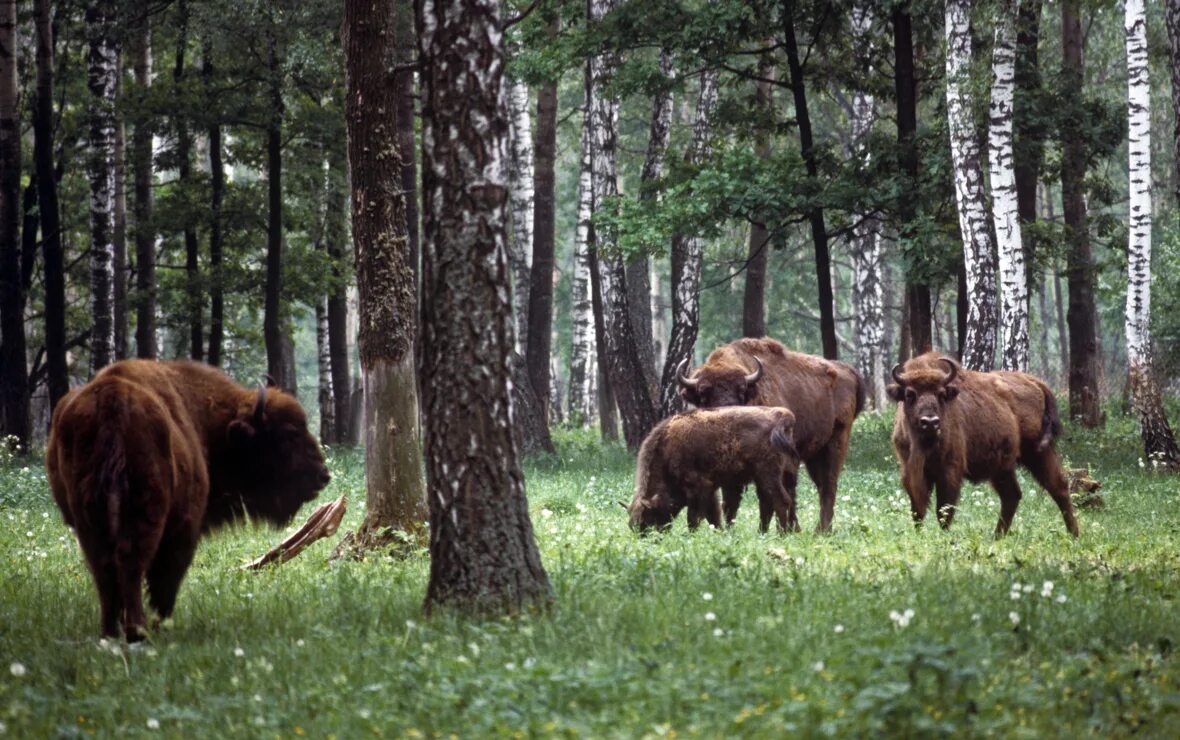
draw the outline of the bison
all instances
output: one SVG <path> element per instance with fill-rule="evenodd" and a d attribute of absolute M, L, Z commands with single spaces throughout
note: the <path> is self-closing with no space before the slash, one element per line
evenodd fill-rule
<path fill-rule="evenodd" d="M 691 377 L 685 375 L 687 361 L 681 363 L 677 375 L 684 401 L 701 408 L 747 405 L 787 407 L 796 415 L 794 443 L 800 457 L 818 490 L 820 501 L 820 515 L 816 531 L 830 531 L 838 480 L 846 455 L 853 421 L 863 408 L 865 401 L 865 382 L 852 367 L 844 363 L 786 350 L 782 344 L 770 338 L 743 338 L 722 346 L 712 352 Z M 792 477 L 784 482 L 793 503 L 796 479 Z M 727 496 L 726 518 L 733 519 L 732 501 Z"/>
<path fill-rule="evenodd" d="M 218 369 L 197 363 L 127 360 L 105 367 L 91 382 L 66 394 L 54 412 L 46 456 L 47 471 L 53 495 L 67 525 L 74 529 L 100 596 L 101 635 L 117 636 L 120 622 L 128 642 L 144 639 L 147 628 L 141 594 L 145 576 L 150 603 L 161 619 L 168 618 L 200 537 L 214 528 L 248 516 L 277 525 L 288 523 L 303 503 L 314 499 L 331 478 L 318 445 L 308 430 L 305 413 L 295 398 L 277 389 L 240 387 Z"/>
<path fill-rule="evenodd" d="M 766 532 L 772 512 L 777 518 L 779 527 L 785 530 L 794 517 L 794 500 L 788 496 L 783 484 L 784 478 L 793 478 L 799 464 L 792 438 L 795 417 L 789 410 L 781 408 L 726 408 L 713 410 L 698 410 L 670 417 L 657 425 L 643 442 L 638 457 L 634 498 L 627 508 L 632 527 L 644 531 L 651 527 L 667 527 L 679 511 L 687 506 L 689 527 L 695 530 L 703 516 L 712 526 L 719 527 L 722 521 L 715 490 L 720 486 L 728 499 L 739 496 L 744 485 L 753 482 L 757 487 L 761 512 L 761 529 Z"/>
<path fill-rule="evenodd" d="M 990 481 L 1000 497 L 1001 507 L 995 535 L 1006 535 L 1022 495 L 1015 471 L 1017 464 L 1024 465 L 1058 505 L 1069 533 L 1078 536 L 1078 526 L 1054 440 L 1061 430 L 1056 403 L 1049 387 L 1035 376 L 1018 372 L 978 372 L 962 369 L 955 361 L 936 353 L 926 353 L 892 369 L 893 383 L 886 388 L 889 396 L 898 403 L 892 439 L 901 468 L 902 482 L 909 495 L 914 522 L 923 521 L 929 504 L 931 486 L 937 489 L 937 517 L 943 529 L 951 526 L 964 477 L 972 482 Z"/>

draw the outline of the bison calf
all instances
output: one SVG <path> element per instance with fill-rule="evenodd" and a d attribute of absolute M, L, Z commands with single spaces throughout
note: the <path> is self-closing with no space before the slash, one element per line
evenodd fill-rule
<path fill-rule="evenodd" d="M 893 368 L 889 396 L 899 403 L 892 439 L 901 467 L 902 482 L 909 495 L 914 522 L 922 522 L 929 504 L 931 485 L 937 489 L 938 522 L 945 528 L 951 526 L 963 478 L 976 482 L 989 480 L 1001 498 L 1001 508 L 995 535 L 1007 534 L 1022 494 L 1015 472 L 1017 464 L 1024 465 L 1057 503 L 1069 532 L 1077 537 L 1078 528 L 1065 477 L 1053 442 L 1061 429 L 1055 400 L 1047 385 L 1031 375 L 1017 372 L 976 372 L 962 369 L 951 359 L 929 352 Z"/>
<path fill-rule="evenodd" d="M 128 360 L 108 366 L 86 385 L 67 393 L 54 412 L 46 459 L 52 493 L 67 525 L 74 528 L 99 593 L 102 636 L 117 636 L 120 623 L 129 642 L 144 638 L 146 627 L 141 588 L 146 576 L 150 602 L 162 619 L 169 616 L 200 536 L 218 526 L 248 516 L 278 525 L 287 524 L 302 504 L 315 498 L 330 478 L 317 442 L 308 431 L 305 413 L 295 398 L 276 389 L 247 390 L 219 370 L 199 363 Z"/>
<path fill-rule="evenodd" d="M 628 508 L 631 526 L 643 532 L 651 527 L 667 527 L 680 510 L 687 507 L 690 529 L 698 526 L 702 517 L 717 528 L 722 522 L 716 494 L 717 487 L 722 488 L 734 511 L 744 485 L 753 482 L 757 487 L 761 512 L 761 529 L 766 531 L 772 513 L 777 516 L 779 528 L 796 527 L 794 500 L 783 485 L 784 476 L 792 479 L 799 463 L 792 439 L 795 416 L 785 408 L 763 407 L 728 407 L 723 409 L 697 410 L 668 418 L 654 428 L 642 445 L 638 457 L 634 498 Z"/>

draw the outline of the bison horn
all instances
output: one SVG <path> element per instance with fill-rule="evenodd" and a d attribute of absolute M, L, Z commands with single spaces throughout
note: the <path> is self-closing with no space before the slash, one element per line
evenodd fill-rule
<path fill-rule="evenodd" d="M 959 367 L 956 362 L 948 358 L 942 357 L 944 358 L 939 358 L 941 362 L 945 363 L 949 369 L 948 375 L 944 382 L 944 385 L 948 385 L 956 379 Z"/>
<path fill-rule="evenodd" d="M 676 374 L 678 382 L 683 386 L 690 388 L 696 388 L 700 380 L 689 378 L 685 375 L 685 370 L 688 364 L 688 359 L 684 359 L 680 363 L 677 368 Z"/>
<path fill-rule="evenodd" d="M 265 410 L 266 402 L 266 385 L 260 382 L 257 400 L 253 410 L 253 418 L 256 426 L 262 423 Z"/>
<path fill-rule="evenodd" d="M 895 364 L 891 371 L 891 375 L 894 381 L 900 386 L 904 387 L 905 383 L 902 377 L 900 372 L 901 364 Z"/>
<path fill-rule="evenodd" d="M 757 370 L 752 373 L 745 376 L 745 381 L 747 385 L 752 385 L 758 381 L 762 376 L 764 368 L 760 358 L 754 357 L 754 360 L 757 364 Z"/>

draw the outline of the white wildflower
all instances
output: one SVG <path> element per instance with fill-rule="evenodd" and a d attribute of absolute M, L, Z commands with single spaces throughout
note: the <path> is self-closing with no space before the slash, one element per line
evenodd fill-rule
<path fill-rule="evenodd" d="M 245 657 L 245 650 L 240 647 L 235 647 L 233 653 L 235 657 Z"/>
<path fill-rule="evenodd" d="M 1014 611 L 1010 611 L 1008 616 L 1014 626 L 1018 626 L 1020 624 L 1021 618 L 1018 612 Z"/>
<path fill-rule="evenodd" d="M 837 634 L 840 634 L 844 632 L 845 628 L 842 624 L 837 624 L 833 627 L 833 631 Z"/>
<path fill-rule="evenodd" d="M 715 621 L 716 617 L 715 613 L 711 612 L 706 612 L 703 618 L 707 621 Z"/>
<path fill-rule="evenodd" d="M 1041 593 L 1042 597 L 1047 598 L 1051 596 L 1054 588 L 1054 582 L 1047 580 L 1044 581 L 1042 586 Z"/>
<path fill-rule="evenodd" d="M 10 665 L 10 672 L 12 676 L 19 678 L 24 676 L 27 672 L 26 666 L 19 662 L 14 661 Z"/>
<path fill-rule="evenodd" d="M 1066 594 L 1062 592 L 1063 593 L 1059 593 L 1055 600 L 1058 604 L 1064 604 L 1067 600 Z"/>
<path fill-rule="evenodd" d="M 820 672 L 824 670 L 825 666 L 824 661 L 821 660 L 816 662 L 812 665 L 812 669 L 816 672 Z"/>
<path fill-rule="evenodd" d="M 719 638 L 724 635 L 724 630 L 719 627 L 718 628 L 714 628 L 713 633 L 713 637 Z"/>
<path fill-rule="evenodd" d="M 159 720 L 153 717 L 147 719 L 146 724 L 147 728 L 151 730 L 155 730 L 159 729 L 160 725 Z"/>
<path fill-rule="evenodd" d="M 713 598 L 713 594 L 709 592 L 704 592 L 701 596 L 703 600 L 708 601 L 712 600 Z"/>

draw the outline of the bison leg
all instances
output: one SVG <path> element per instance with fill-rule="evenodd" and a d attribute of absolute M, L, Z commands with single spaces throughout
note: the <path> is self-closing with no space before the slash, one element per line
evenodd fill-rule
<path fill-rule="evenodd" d="M 180 585 L 193 557 L 196 546 L 196 536 L 181 539 L 165 538 L 152 562 L 147 574 L 147 580 L 149 601 L 161 620 L 167 619 L 172 614 Z"/>
<path fill-rule="evenodd" d="M 742 487 L 738 486 L 728 486 L 723 488 L 723 514 L 727 528 L 732 525 L 740 506 L 743 493 Z"/>
<path fill-rule="evenodd" d="M 992 479 L 992 485 L 1000 496 L 1001 508 L 995 531 L 996 538 L 1007 535 L 1022 495 L 1020 487 L 1014 471 L 1008 471 L 999 474 Z"/>
<path fill-rule="evenodd" d="M 761 531 L 766 533 L 769 523 L 770 513 L 772 510 L 777 521 L 779 531 L 783 533 L 794 530 L 791 523 L 794 518 L 794 511 L 793 500 L 781 483 L 781 479 L 777 473 L 768 478 L 757 481 L 757 491 L 762 514 Z"/>
<path fill-rule="evenodd" d="M 1045 450 L 1027 458 L 1026 466 L 1037 481 L 1050 495 L 1059 508 L 1068 531 L 1076 538 L 1079 534 L 1079 529 L 1069 492 L 1068 482 L 1060 464 L 1060 460 L 1052 444 Z"/>
<path fill-rule="evenodd" d="M 938 482 L 936 486 L 937 518 L 941 527 L 946 530 L 952 523 L 960 496 L 961 480 L 953 480 L 943 479 Z"/>
<path fill-rule="evenodd" d="M 100 635 L 105 638 L 118 638 L 121 604 L 118 575 L 111 558 L 109 544 L 95 541 L 80 530 L 78 540 L 94 581 L 100 604 Z"/>
<path fill-rule="evenodd" d="M 818 490 L 820 501 L 820 514 L 816 529 L 817 534 L 831 531 L 831 524 L 834 514 L 834 505 L 838 479 L 847 448 L 847 432 L 841 434 L 818 453 L 805 462 L 807 469 Z"/>
<path fill-rule="evenodd" d="M 905 465 L 902 472 L 902 483 L 910 498 L 912 518 L 916 527 L 921 525 L 925 518 L 929 503 L 930 495 L 930 486 L 922 469 L 911 465 Z"/>

